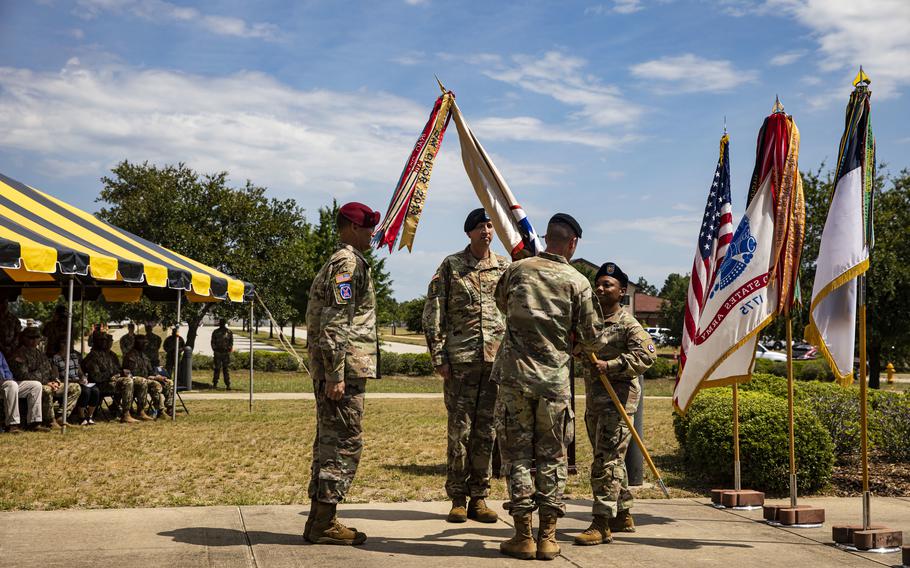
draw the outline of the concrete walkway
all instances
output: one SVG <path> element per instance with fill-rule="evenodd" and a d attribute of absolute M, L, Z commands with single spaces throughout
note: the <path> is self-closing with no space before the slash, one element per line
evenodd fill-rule
<path fill-rule="evenodd" d="M 199 391 L 185 392 L 181 395 L 184 400 L 249 400 L 249 395 L 248 391 L 235 390 L 230 392 L 219 392 Z M 367 399 L 443 399 L 443 393 L 395 393 L 367 392 Z M 304 392 L 292 393 L 282 392 L 280 393 L 254 393 L 254 400 L 313 400 L 313 394 Z M 666 396 L 645 396 L 646 399 L 667 400 L 673 398 Z M 576 399 L 584 399 L 584 394 L 577 394 Z"/>
<path fill-rule="evenodd" d="M 473 522 L 457 525 L 443 522 L 449 504 L 440 502 L 409 502 L 393 504 L 353 504 L 340 507 L 341 517 L 369 535 L 366 544 L 357 548 L 306 545 L 300 537 L 307 512 L 307 506 L 239 506 L 0 513 L 0 565 L 21 568 L 71 568 L 105 566 L 180 567 L 236 567 L 269 568 L 305 566 L 385 566 L 431 568 L 435 567 L 528 565 L 499 555 L 498 544 L 512 535 L 511 519 L 490 526 Z M 770 565 L 804 567 L 855 567 L 900 566 L 900 554 L 850 553 L 830 545 L 830 524 L 858 521 L 860 500 L 831 498 L 806 500 L 827 509 L 829 523 L 821 529 L 778 529 L 757 521 L 761 512 L 720 511 L 710 507 L 704 499 L 646 500 L 635 503 L 638 533 L 618 535 L 611 546 L 577 547 L 571 544 L 572 535 L 587 527 L 590 502 L 569 503 L 567 516 L 559 521 L 558 538 L 564 554 L 551 565 L 583 567 L 764 567 Z M 910 499 L 875 499 L 875 520 L 896 527 L 910 525 Z"/>

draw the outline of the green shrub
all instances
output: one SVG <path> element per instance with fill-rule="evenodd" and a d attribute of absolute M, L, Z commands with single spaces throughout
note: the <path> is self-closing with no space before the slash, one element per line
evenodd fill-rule
<path fill-rule="evenodd" d="M 644 376 L 647 379 L 652 379 L 675 376 L 677 371 L 677 365 L 673 360 L 662 357 L 656 357 L 653 365 L 645 371 Z"/>
<path fill-rule="evenodd" d="M 382 350 L 380 358 L 381 371 L 383 375 L 397 375 L 428 376 L 433 374 L 434 370 L 429 353 L 393 353 Z"/>
<path fill-rule="evenodd" d="M 769 374 L 781 377 L 786 377 L 787 373 L 786 363 L 784 362 L 773 361 L 765 359 L 755 359 L 754 372 L 755 373 Z"/>
<path fill-rule="evenodd" d="M 783 493 L 787 488 L 789 481 L 789 454 L 787 408 L 786 401 L 770 394 L 745 390 L 740 397 L 740 427 L 741 469 L 743 483 L 766 491 Z M 718 394 L 700 395 L 693 404 L 684 420 L 687 428 L 683 437 L 686 468 L 692 476 L 710 482 L 730 484 L 732 477 L 733 452 L 732 435 L 732 393 L 730 389 L 716 389 Z M 795 413 L 798 484 L 801 491 L 812 492 L 824 487 L 830 480 L 834 459 L 831 439 L 814 413 L 804 408 L 797 407 Z"/>
<path fill-rule="evenodd" d="M 825 381 L 834 381 L 834 376 L 827 363 L 822 357 L 814 360 L 797 360 L 793 362 L 794 368 L 794 378 L 798 381 L 810 381 L 814 380 Z M 761 373 L 770 374 L 786 378 L 787 374 L 787 367 L 785 362 L 777 362 L 764 359 L 756 359 L 754 370 L 756 374 Z"/>
<path fill-rule="evenodd" d="M 874 404 L 875 410 L 870 419 L 870 431 L 875 447 L 881 451 L 888 459 L 894 462 L 910 462 L 910 391 L 902 394 L 888 392 L 878 393 Z"/>
<path fill-rule="evenodd" d="M 400 357 L 398 353 L 383 351 L 380 352 L 380 369 L 382 375 L 391 375 L 399 373 L 400 365 Z"/>
<path fill-rule="evenodd" d="M 291 354 L 283 352 L 253 351 L 253 370 L 258 371 L 296 371 L 300 369 L 299 363 Z M 229 368 L 233 370 L 240 370 L 249 369 L 249 352 L 235 352 L 231 353 Z M 192 364 L 193 370 L 213 370 L 213 357 L 200 354 L 194 354 Z"/>

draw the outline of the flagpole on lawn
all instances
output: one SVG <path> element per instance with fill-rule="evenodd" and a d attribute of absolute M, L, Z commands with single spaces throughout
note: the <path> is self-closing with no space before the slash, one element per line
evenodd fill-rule
<path fill-rule="evenodd" d="M 863 530 L 871 530 L 871 498 L 869 486 L 868 443 L 867 418 L 867 374 L 866 369 L 867 363 L 866 340 L 866 278 L 864 273 L 858 277 L 859 307 L 859 319 L 860 409 L 861 448 L 862 486 L 863 491 L 862 496 L 862 518 Z"/>
<path fill-rule="evenodd" d="M 797 482 L 795 448 L 794 398 L 794 385 L 792 335 L 792 314 L 788 306 L 785 316 L 787 324 L 787 378 L 788 400 L 789 445 L 790 477 L 790 508 L 797 508 Z"/>
<path fill-rule="evenodd" d="M 739 440 L 739 416 L 738 383 L 734 382 L 733 387 L 733 396 L 732 400 L 733 404 L 733 428 L 734 462 L 734 491 L 741 491 L 740 445 Z"/>

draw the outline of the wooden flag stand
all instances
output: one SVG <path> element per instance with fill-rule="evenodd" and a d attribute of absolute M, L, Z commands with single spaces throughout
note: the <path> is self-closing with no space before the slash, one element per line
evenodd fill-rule
<path fill-rule="evenodd" d="M 792 351 L 792 315 L 788 309 L 787 318 L 787 375 L 788 397 L 789 447 L 790 473 L 790 501 L 788 505 L 764 505 L 763 510 L 763 517 L 770 524 L 798 528 L 818 528 L 825 522 L 825 512 L 823 508 L 797 504 L 797 483 L 795 449 L 794 394 L 793 352 Z"/>
<path fill-rule="evenodd" d="M 734 489 L 711 489 L 712 505 L 717 508 L 730 508 L 738 510 L 753 510 L 763 506 L 765 493 L 741 488 L 739 428 L 738 384 L 733 383 L 733 423 L 734 469 Z"/>
<path fill-rule="evenodd" d="M 862 525 L 840 525 L 832 527 L 832 538 L 838 547 L 853 550 L 882 553 L 899 552 L 902 544 L 902 531 L 888 528 L 881 525 L 873 525 L 871 519 L 871 493 L 869 487 L 868 443 L 867 412 L 867 363 L 866 340 L 866 278 L 865 274 L 858 276 L 859 311 L 860 391 L 861 464 L 862 468 Z M 906 564 L 908 553 L 904 550 L 904 563 Z"/>

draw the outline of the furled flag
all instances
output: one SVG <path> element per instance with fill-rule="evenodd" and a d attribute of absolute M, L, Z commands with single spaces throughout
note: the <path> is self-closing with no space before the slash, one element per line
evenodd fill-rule
<path fill-rule="evenodd" d="M 436 156 L 440 148 L 444 134 L 449 122 L 451 107 L 454 103 L 454 95 L 447 90 L 436 101 L 429 118 L 400 176 L 384 219 L 373 234 L 372 245 L 377 248 L 386 245 L 392 250 L 403 227 L 399 250 L 407 245 L 409 252 L 412 248 L 414 236 L 426 199 L 429 184 Z"/>
<path fill-rule="evenodd" d="M 756 162 L 745 213 L 739 223 L 711 285 L 687 354 L 687 363 L 680 374 L 674 394 L 674 406 L 683 413 L 699 389 L 747 381 L 751 376 L 755 350 L 760 331 L 771 322 L 780 305 L 788 306 L 792 299 L 803 230 L 804 210 L 798 165 L 799 133 L 794 121 L 775 105 L 775 112 L 765 119 L 758 138 Z"/>
<path fill-rule="evenodd" d="M 517 202 L 508 185 L 490 158 L 467 124 L 458 106 L 453 101 L 452 110 L 459 137 L 464 167 L 479 199 L 490 218 L 499 238 L 514 259 L 537 255 L 542 249 L 539 238 L 523 209 Z"/>
<path fill-rule="evenodd" d="M 696 327 L 718 268 L 723 260 L 733 234 L 730 175 L 729 138 L 725 133 L 720 141 L 720 152 L 712 183 L 709 192 L 701 226 L 687 294 L 680 352 L 679 377 L 686 363 L 686 353 L 696 333 Z"/>
<path fill-rule="evenodd" d="M 847 105 L 845 129 L 840 144 L 835 180 L 835 185 L 822 235 L 816 267 L 806 339 L 819 348 L 839 380 L 848 384 L 852 381 L 857 297 L 857 278 L 869 269 L 869 254 L 873 239 L 872 220 L 872 185 L 874 177 L 875 149 L 870 117 L 871 107 L 868 77 L 861 71 L 854 82 L 855 88 Z"/>

